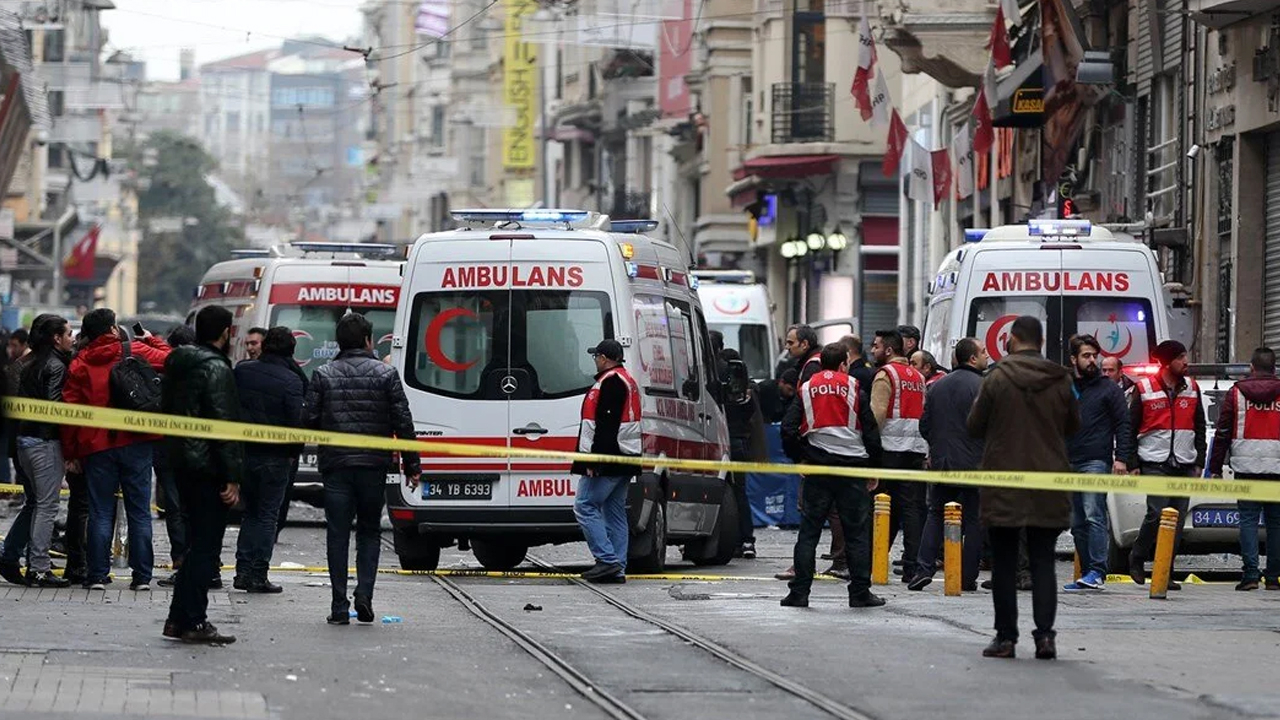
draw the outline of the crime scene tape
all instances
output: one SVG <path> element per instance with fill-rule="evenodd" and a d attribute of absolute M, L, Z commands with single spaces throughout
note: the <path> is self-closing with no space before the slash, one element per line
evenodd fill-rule
<path fill-rule="evenodd" d="M 1205 497 L 1280 503 L 1280 482 L 1261 480 L 1216 480 L 1199 478 L 1139 475 L 1096 475 L 1066 472 L 976 471 L 929 471 L 692 459 L 648 456 L 617 456 L 509 447 L 498 447 L 417 439 L 411 440 L 270 426 L 8 397 L 3 399 L 5 412 L 9 418 L 58 424 L 92 426 L 104 429 L 211 440 L 279 444 L 304 444 L 464 457 L 529 458 L 636 465 L 657 470 L 676 469 L 708 473 L 759 473 L 820 475 L 884 481 L 934 482 L 957 485 L 1034 490 L 1109 492 L 1175 497 Z"/>

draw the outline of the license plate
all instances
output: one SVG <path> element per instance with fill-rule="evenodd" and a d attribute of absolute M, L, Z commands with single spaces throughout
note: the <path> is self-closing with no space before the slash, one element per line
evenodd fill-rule
<path fill-rule="evenodd" d="M 421 488 L 422 500 L 492 500 L 493 484 L 497 481 L 497 476 L 472 475 L 455 477 L 437 477 L 422 483 Z"/>
<path fill-rule="evenodd" d="M 1192 525 L 1197 528 L 1202 527 L 1207 528 L 1218 527 L 1231 528 L 1238 527 L 1240 523 L 1240 514 L 1238 508 L 1230 507 L 1213 508 L 1209 507 L 1197 507 L 1192 510 Z"/>

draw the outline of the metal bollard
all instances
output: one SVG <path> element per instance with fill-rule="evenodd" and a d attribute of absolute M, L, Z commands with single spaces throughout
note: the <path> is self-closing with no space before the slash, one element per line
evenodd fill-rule
<path fill-rule="evenodd" d="M 1078 551 L 1074 552 L 1073 569 L 1073 582 L 1078 582 L 1082 576 L 1081 559 Z"/>
<path fill-rule="evenodd" d="M 889 584 L 890 522 L 891 497 L 887 494 L 882 493 L 875 496 L 873 534 L 872 583 L 876 585 L 885 585 Z"/>
<path fill-rule="evenodd" d="M 1172 568 L 1175 536 L 1178 524 L 1181 520 L 1178 511 L 1173 508 L 1166 507 L 1162 511 L 1151 578 L 1150 599 L 1166 599 Z"/>
<path fill-rule="evenodd" d="M 956 502 L 948 502 L 944 508 L 944 596 L 960 596 L 962 592 L 962 505 Z"/>

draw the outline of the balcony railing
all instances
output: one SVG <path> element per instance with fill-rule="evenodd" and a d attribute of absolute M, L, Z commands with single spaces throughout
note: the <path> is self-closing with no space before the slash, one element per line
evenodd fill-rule
<path fill-rule="evenodd" d="M 834 105 L 835 87 L 833 83 L 775 83 L 772 87 L 772 142 L 776 144 L 806 142 L 830 142 L 834 140 Z"/>

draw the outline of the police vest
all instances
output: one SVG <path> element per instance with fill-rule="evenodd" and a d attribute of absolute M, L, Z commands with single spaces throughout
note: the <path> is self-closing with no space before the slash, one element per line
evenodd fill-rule
<path fill-rule="evenodd" d="M 922 374 L 910 365 L 890 362 L 880 370 L 887 374 L 892 389 L 884 423 L 880 430 L 883 447 L 885 451 L 927 454 L 928 445 L 919 432 L 919 421 L 923 414 L 926 382 Z"/>
<path fill-rule="evenodd" d="M 591 453 L 596 429 L 596 414 L 599 395 L 603 382 L 612 377 L 617 377 L 623 381 L 627 389 L 627 397 L 624 405 L 617 438 L 620 450 L 623 455 L 638 456 L 642 454 L 641 413 L 641 399 L 638 385 L 625 369 L 619 366 L 602 373 L 587 394 L 582 407 L 582 417 L 578 441 L 578 452 Z"/>
<path fill-rule="evenodd" d="M 1230 448 L 1230 465 L 1236 472 L 1253 475 L 1280 475 L 1280 401 L 1261 404 L 1249 402 L 1237 388 L 1233 388 L 1236 405 L 1235 427 Z"/>
<path fill-rule="evenodd" d="M 799 371 L 798 380 L 803 380 L 805 372 L 810 369 L 811 364 L 815 373 L 820 372 L 821 370 L 821 366 L 820 353 L 813 353 L 805 362 L 801 364 Z"/>
<path fill-rule="evenodd" d="M 812 446 L 835 455 L 864 459 L 869 457 L 863 440 L 859 414 L 860 399 L 857 381 L 846 373 L 830 370 L 821 370 L 801 386 L 800 395 L 804 413 L 800 428 L 800 432 Z"/>
<path fill-rule="evenodd" d="M 1147 377 L 1138 381 L 1134 389 L 1142 405 L 1142 422 L 1138 432 L 1138 455 L 1142 461 L 1150 463 L 1165 463 L 1171 458 L 1181 465 L 1190 465 L 1196 462 L 1195 435 L 1195 415 L 1201 411 L 1198 401 L 1198 384 L 1191 378 L 1187 378 L 1187 386 L 1173 398 L 1173 403 L 1162 385 L 1158 385 L 1154 378 Z"/>

